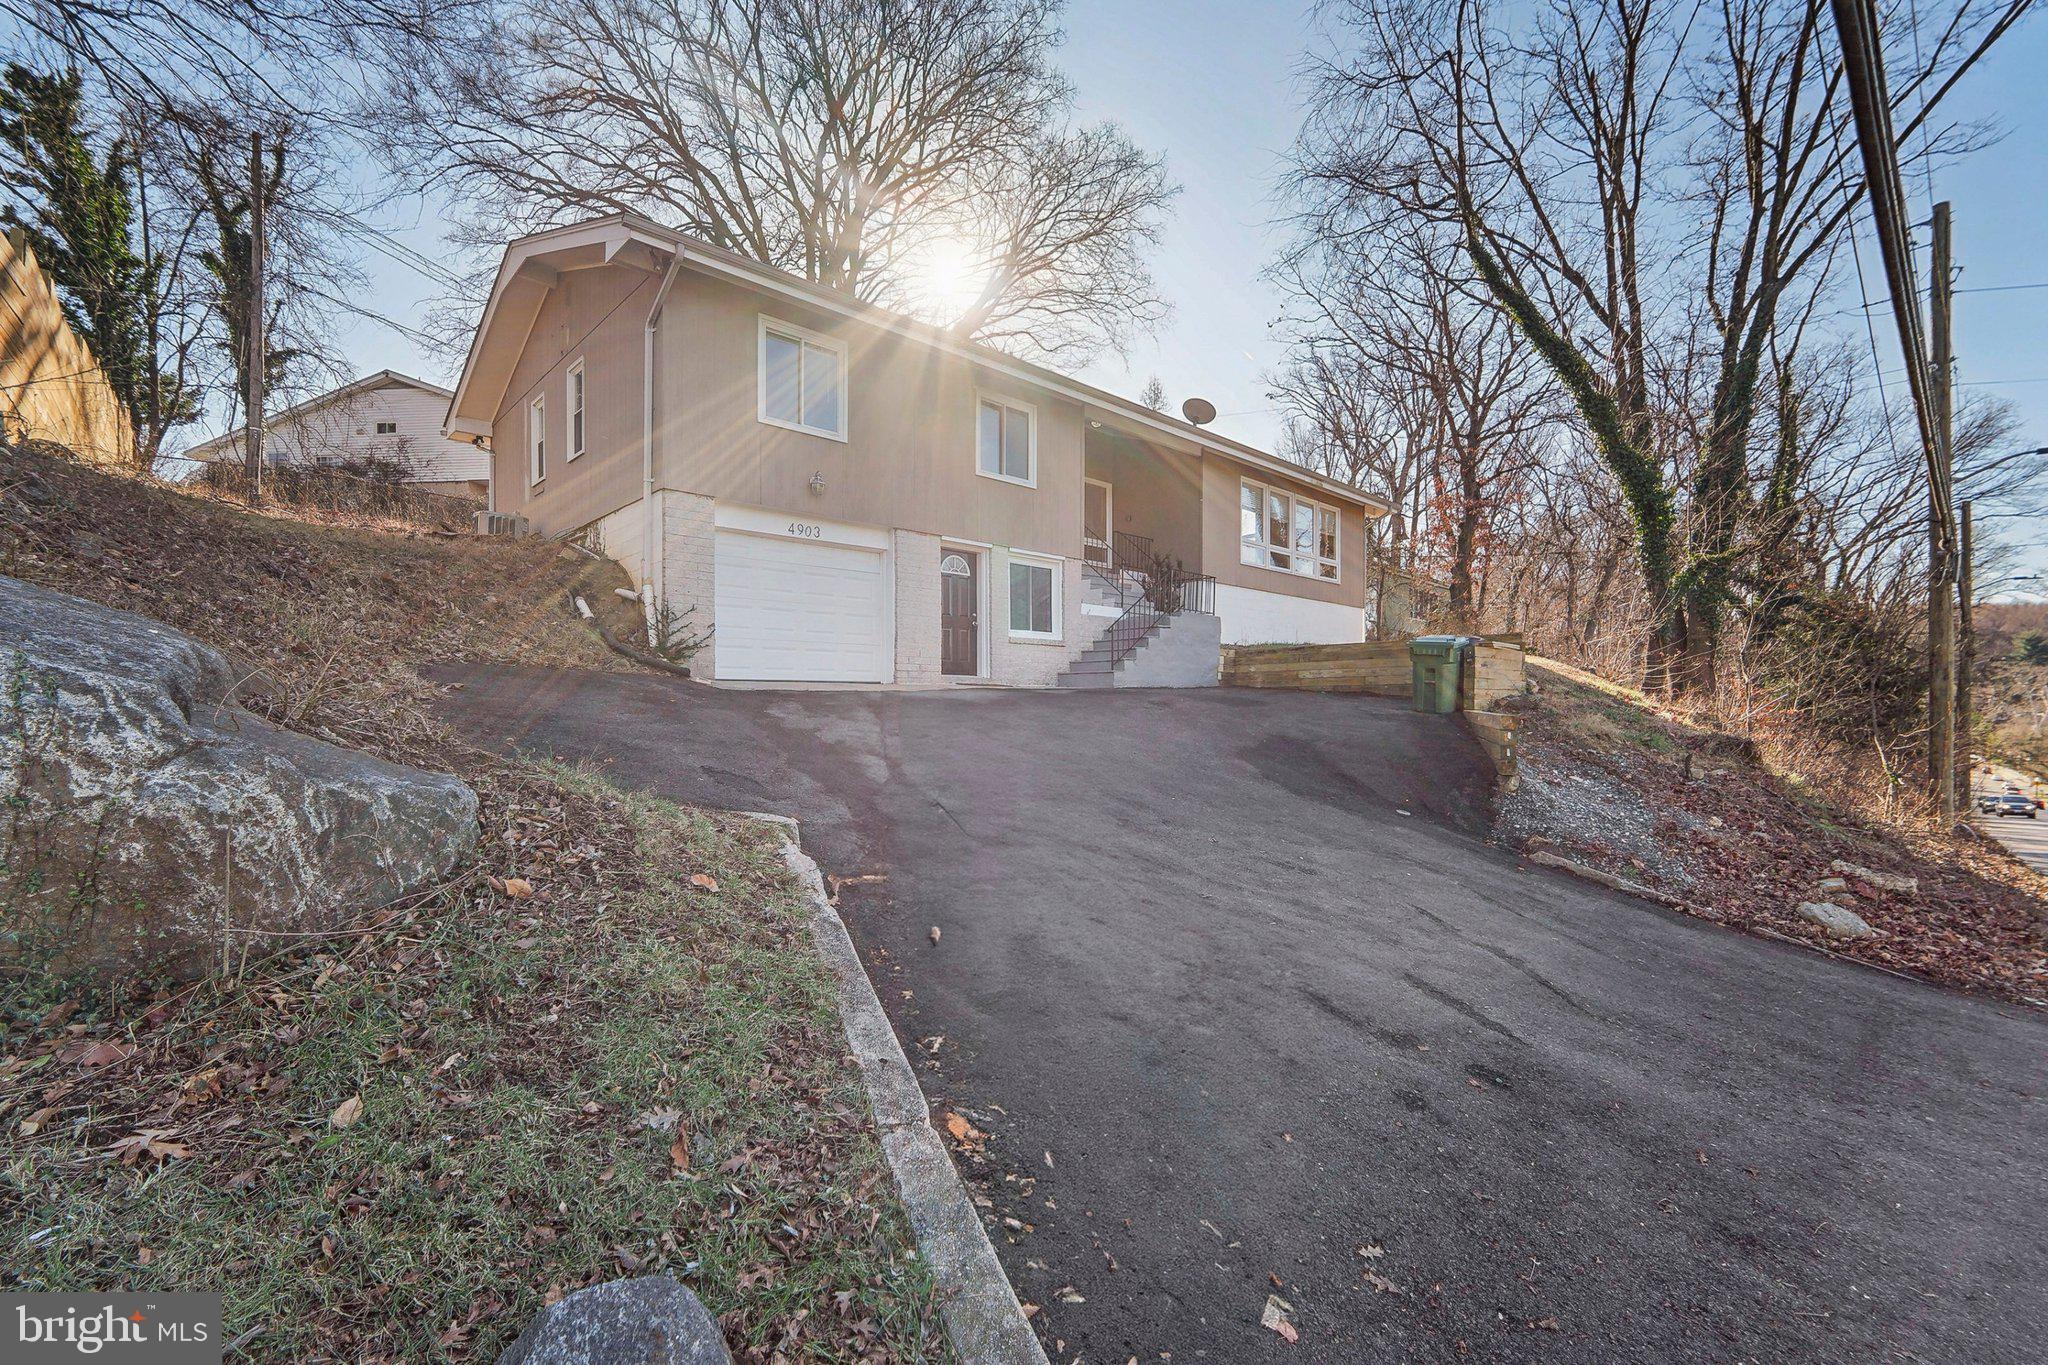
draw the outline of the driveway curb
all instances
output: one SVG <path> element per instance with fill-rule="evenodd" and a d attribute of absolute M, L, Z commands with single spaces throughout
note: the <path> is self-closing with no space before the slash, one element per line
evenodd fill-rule
<path fill-rule="evenodd" d="M 756 816 L 784 827 L 784 860 L 810 894 L 814 942 L 836 977 L 840 1012 L 849 1044 L 859 1064 L 875 1114 L 879 1135 L 924 1259 L 938 1287 L 942 1315 L 955 1352 L 964 1365 L 1048 1365 L 943 1141 L 930 1122 L 930 1107 L 840 917 L 828 899 L 820 868 L 800 847 L 798 821 L 784 816 Z"/>

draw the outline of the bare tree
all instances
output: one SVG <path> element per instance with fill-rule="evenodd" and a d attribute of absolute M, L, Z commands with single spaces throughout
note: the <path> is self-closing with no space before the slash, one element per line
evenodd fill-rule
<path fill-rule="evenodd" d="M 538 0 L 502 0 L 458 17 L 409 50 L 398 75 L 368 108 L 394 164 L 462 193 L 501 235 L 615 210 L 638 210 L 709 241 L 870 301 L 906 309 L 980 339 L 1046 355 L 1079 357 L 1154 323 L 1165 313 L 1146 262 L 1173 192 L 1160 163 L 1111 125 L 1073 126 L 1071 92 L 1052 65 L 1060 0 L 598 0 L 569 7 Z"/>
<path fill-rule="evenodd" d="M 1835 250 L 1863 193 L 1834 63 L 1825 59 L 1821 0 L 1598 0 L 1550 0 L 1532 13 L 1482 0 L 1347 0 L 1336 9 L 1355 51 L 1321 68 L 1318 100 L 1297 160 L 1326 240 L 1376 243 L 1408 219 L 1447 224 L 1459 231 L 1474 270 L 1550 367 L 1630 509 L 1638 574 L 1656 625 L 1645 660 L 1645 682 L 1699 689 L 1711 684 L 1721 616 L 1754 545 L 1749 516 L 1757 495 L 1752 429 L 1788 307 L 1796 311 L 1825 286 Z M 1918 106 L 1897 133 L 1937 157 L 1967 142 L 1926 126 L 1936 103 L 2003 27 L 1987 4 L 1961 0 L 1918 27 L 1902 19 L 1891 35 L 1902 57 L 1925 38 L 1897 96 Z"/>
<path fill-rule="evenodd" d="M 1444 541 L 1449 615 L 1462 625 L 1477 626 L 1480 604 L 1476 574 L 1489 534 L 1491 513 L 1514 479 L 1532 464 L 1536 433 L 1553 415 L 1548 389 L 1528 344 L 1462 265 L 1454 240 L 1419 223 L 1409 233 L 1385 237 L 1376 251 L 1359 257 L 1310 233 L 1277 272 L 1295 300 L 1296 382 L 1279 393 L 1295 415 L 1329 434 L 1357 439 L 1375 430 L 1374 415 L 1346 413 L 1353 400 L 1396 418 L 1417 476 L 1399 491 L 1413 499 L 1426 486 Z M 1313 392 L 1314 382 L 1331 378 L 1332 367 L 1343 367 L 1346 380 L 1328 395 Z"/>

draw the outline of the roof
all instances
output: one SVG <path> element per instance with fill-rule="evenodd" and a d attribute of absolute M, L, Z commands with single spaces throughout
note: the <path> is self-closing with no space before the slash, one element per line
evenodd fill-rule
<path fill-rule="evenodd" d="M 445 432 L 454 439 L 485 439 L 508 382 L 514 357 L 491 357 L 482 344 L 495 325 L 529 327 L 560 271 L 624 261 L 652 270 L 685 268 L 734 282 L 911 339 L 1080 403 L 1093 415 L 1178 447 L 1212 450 L 1245 464 L 1295 480 L 1380 516 L 1392 509 L 1383 499 L 1317 473 L 1301 465 L 985 345 L 961 339 L 942 328 L 866 302 L 668 228 L 638 214 L 623 212 L 519 238 L 508 244 L 451 402 Z"/>
<path fill-rule="evenodd" d="M 453 391 L 392 369 L 384 369 L 313 397 L 268 416 L 263 424 L 266 430 L 360 393 L 392 386 L 410 387 L 446 399 L 452 399 Z M 184 453 L 185 458 L 200 460 L 211 458 L 222 448 L 241 445 L 245 439 L 246 425 L 188 448 Z"/>

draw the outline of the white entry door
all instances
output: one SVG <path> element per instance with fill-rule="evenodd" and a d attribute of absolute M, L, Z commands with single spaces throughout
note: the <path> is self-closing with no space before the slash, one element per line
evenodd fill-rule
<path fill-rule="evenodd" d="M 719 680 L 830 681 L 883 682 L 887 677 L 884 555 L 881 551 L 720 529 L 716 532 L 713 651 Z"/>

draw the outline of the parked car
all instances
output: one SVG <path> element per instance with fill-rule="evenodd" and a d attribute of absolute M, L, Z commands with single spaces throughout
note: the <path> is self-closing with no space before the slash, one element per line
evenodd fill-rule
<path fill-rule="evenodd" d="M 1987 814 L 1993 814 L 1997 812 L 2001 798 L 1996 795 L 1987 794 L 1977 797 L 1977 807 L 1980 813 Z"/>
<path fill-rule="evenodd" d="M 2022 815 L 2030 819 L 2038 818 L 2038 810 L 2033 800 L 2017 793 L 2009 793 L 1998 798 L 1993 813 L 2000 817 L 2011 815 Z"/>

